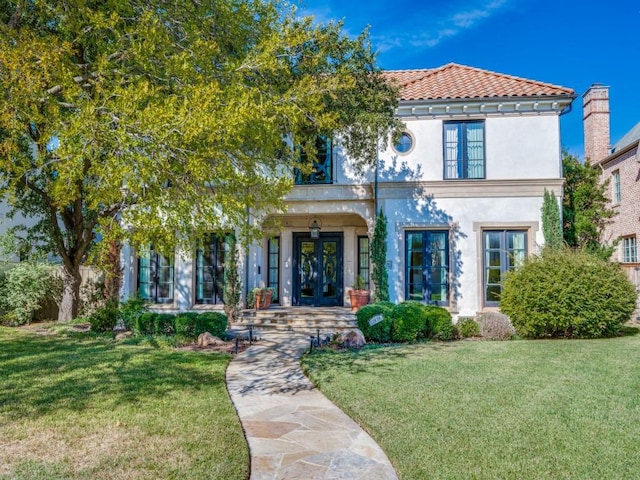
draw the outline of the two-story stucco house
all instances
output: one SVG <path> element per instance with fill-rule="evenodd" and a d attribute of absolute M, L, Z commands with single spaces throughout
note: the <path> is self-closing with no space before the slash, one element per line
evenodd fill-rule
<path fill-rule="evenodd" d="M 370 245 L 377 211 L 383 211 L 388 220 L 387 264 L 392 302 L 410 299 L 441 305 L 455 314 L 466 316 L 497 307 L 503 274 L 518 265 L 542 244 L 541 211 L 544 189 L 551 190 L 560 199 L 562 192 L 560 116 L 571 104 L 575 96 L 572 89 L 450 63 L 437 69 L 386 71 L 387 79 L 400 85 L 401 97 L 396 115 L 407 125 L 399 143 L 379 152 L 378 167 L 362 174 L 355 174 L 337 139 L 322 139 L 313 175 L 297 177 L 295 189 L 287 196 L 287 213 L 279 218 L 279 231 L 265 231 L 265 238 L 246 250 L 241 267 L 245 290 L 257 286 L 273 287 L 275 299 L 281 306 L 349 306 L 348 290 L 358 274 L 368 280 L 370 271 Z M 189 259 L 154 256 L 136 260 L 133 252 L 129 252 L 124 285 L 127 294 L 139 292 L 154 302 L 164 303 L 179 311 L 222 302 L 220 287 L 225 247 L 223 240 L 211 236 Z M 272 220 L 252 211 L 253 220 L 268 226 Z"/>

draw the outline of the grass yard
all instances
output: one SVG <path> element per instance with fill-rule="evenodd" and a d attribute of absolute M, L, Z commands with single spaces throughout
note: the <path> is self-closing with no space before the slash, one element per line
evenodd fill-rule
<path fill-rule="evenodd" d="M 610 339 L 489 342 L 471 341 L 377 348 L 368 348 L 360 352 L 323 352 L 304 357 L 303 364 L 308 374 L 324 393 L 368 431 L 385 450 L 402 480 L 417 479 L 541 479 L 609 479 L 638 478 L 640 469 L 640 335 Z"/>
<path fill-rule="evenodd" d="M 231 357 L 223 354 L 207 354 L 118 344 L 114 341 L 84 337 L 68 338 L 40 335 L 25 330 L 0 328 L 0 479 L 221 479 L 247 479 L 249 467 L 248 449 L 235 411 L 225 387 L 225 369 Z"/>

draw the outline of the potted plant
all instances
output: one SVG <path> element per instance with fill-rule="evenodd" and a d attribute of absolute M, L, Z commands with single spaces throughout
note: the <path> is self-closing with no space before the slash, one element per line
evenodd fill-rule
<path fill-rule="evenodd" d="M 357 311 L 361 307 L 369 303 L 370 292 L 366 289 L 366 285 L 363 276 L 357 275 L 351 290 L 349 292 L 351 307 L 352 311 Z"/>
<path fill-rule="evenodd" d="M 250 302 L 249 306 L 258 309 L 268 309 L 270 306 L 273 293 L 273 289 L 268 287 L 257 287 L 252 289 L 249 296 Z M 253 299 L 253 301 L 250 300 Z"/>

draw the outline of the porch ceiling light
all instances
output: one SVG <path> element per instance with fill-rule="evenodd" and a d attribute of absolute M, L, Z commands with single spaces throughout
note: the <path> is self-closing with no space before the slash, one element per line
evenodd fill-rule
<path fill-rule="evenodd" d="M 321 226 L 317 218 L 313 218 L 309 224 L 309 229 L 311 238 L 314 239 L 318 239 L 320 234 Z"/>

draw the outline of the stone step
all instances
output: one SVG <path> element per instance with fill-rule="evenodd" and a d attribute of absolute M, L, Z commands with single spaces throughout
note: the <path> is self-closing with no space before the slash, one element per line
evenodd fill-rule
<path fill-rule="evenodd" d="M 254 328 L 258 329 L 283 331 L 308 332 L 316 333 L 318 328 L 323 332 L 334 332 L 347 329 L 355 328 L 357 324 L 355 315 L 349 308 L 335 307 L 324 308 L 296 307 L 273 307 L 265 310 L 247 310 L 243 311 L 236 322 L 230 325 L 231 328 L 242 329 Z"/>

